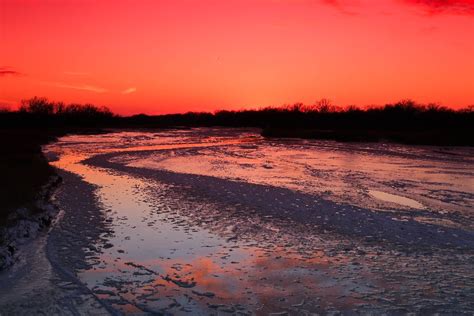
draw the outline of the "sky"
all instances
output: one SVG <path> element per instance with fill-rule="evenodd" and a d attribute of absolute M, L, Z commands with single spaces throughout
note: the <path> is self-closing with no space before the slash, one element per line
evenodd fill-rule
<path fill-rule="evenodd" d="M 424 103 L 433 102 L 456 108 L 474 104 L 474 0 L 149 0 L 0 0 L 0 106 L 14 107 L 23 99 L 40 96 L 56 101 L 87 103 L 107 106 L 113 111 L 124 115 L 139 113 L 156 114 L 224 109 L 238 109 L 280 105 L 300 102 L 311 104 L 324 97 L 339 105 L 375 105 L 409 99 Z"/>

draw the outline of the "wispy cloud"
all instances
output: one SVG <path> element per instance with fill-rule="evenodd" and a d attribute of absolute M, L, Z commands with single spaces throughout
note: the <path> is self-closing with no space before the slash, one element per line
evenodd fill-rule
<path fill-rule="evenodd" d="M 18 76 L 23 74 L 15 70 L 10 67 L 7 67 L 3 66 L 5 67 L 0 67 L 0 77 L 5 76 Z"/>
<path fill-rule="evenodd" d="M 134 87 L 130 87 L 132 88 L 128 88 L 122 91 L 121 93 L 124 94 L 130 94 L 135 92 L 138 90 Z"/>
<path fill-rule="evenodd" d="M 470 15 L 474 15 L 474 0 L 399 0 L 409 5 L 417 6 L 428 14 L 433 15 L 445 13 L 452 14 Z"/>
<path fill-rule="evenodd" d="M 56 87 L 63 88 L 71 89 L 80 90 L 98 93 L 103 93 L 108 92 L 108 90 L 104 88 L 86 84 L 80 85 L 75 85 L 67 84 L 59 82 L 48 82 L 44 84 L 52 85 Z"/>

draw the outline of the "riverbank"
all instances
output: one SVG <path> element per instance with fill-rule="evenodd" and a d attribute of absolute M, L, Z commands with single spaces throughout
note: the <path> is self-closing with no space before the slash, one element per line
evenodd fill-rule
<path fill-rule="evenodd" d="M 2 177 L 2 188 L 0 192 L 0 271 L 10 266 L 14 263 L 17 251 L 20 246 L 33 239 L 40 233 L 49 227 L 58 212 L 50 200 L 53 193 L 60 183 L 61 179 L 49 164 L 42 152 L 42 146 L 70 133 L 87 134 L 97 134 L 103 132 L 102 130 L 87 128 L 52 128 L 48 129 L 42 128 L 0 128 L 0 173 Z"/>
<path fill-rule="evenodd" d="M 58 213 L 58 209 L 52 204 L 50 199 L 53 192 L 61 182 L 61 178 L 57 176 L 51 176 L 47 183 L 41 189 L 35 202 L 29 207 L 20 207 L 9 214 L 9 222 L 5 225 L 0 227 L 0 271 L 4 270 L 12 265 L 19 259 L 17 253 L 20 247 L 36 238 L 40 233 L 45 231 L 51 224 Z"/>
<path fill-rule="evenodd" d="M 0 315 L 109 315 L 114 313 L 109 309 L 86 287 L 77 279 L 76 272 L 80 263 L 84 261 L 84 249 L 96 241 L 97 233 L 88 233 L 102 231 L 103 227 L 97 219 L 100 213 L 95 204 L 94 187 L 86 184 L 78 177 L 58 170 L 59 176 L 64 181 L 63 185 L 74 187 L 78 189 L 63 191 L 63 186 L 57 188 L 53 194 L 52 206 L 61 205 L 61 210 L 55 213 L 51 224 L 35 233 L 35 238 L 28 241 L 18 248 L 17 259 L 14 266 L 0 272 Z M 79 239 L 81 243 L 74 242 Z M 75 230 L 70 230 L 73 225 Z"/>
<path fill-rule="evenodd" d="M 445 129 L 441 128 L 428 130 L 423 129 L 407 130 L 363 129 L 320 129 L 308 127 L 304 128 L 293 127 L 289 128 L 281 127 L 269 127 L 262 129 L 261 135 L 268 138 L 293 138 L 323 140 L 332 140 L 340 142 L 388 142 L 401 144 L 439 146 L 474 146 L 474 140 L 472 129 L 465 128 L 455 129 L 457 128 Z"/>
<path fill-rule="evenodd" d="M 9 219 L 10 213 L 21 207 L 32 208 L 41 189 L 55 173 L 44 157 L 41 151 L 41 146 L 53 140 L 64 133 L 59 131 L 50 131 L 42 129 L 26 128 L 12 128 L 6 129 L 2 128 L 0 131 L 0 173 L 2 176 L 2 190 L 0 190 L 0 226 L 8 223 Z"/>
<path fill-rule="evenodd" d="M 50 197 L 59 184 L 61 180 L 48 163 L 42 152 L 41 147 L 49 142 L 54 141 L 58 136 L 65 135 L 67 131 L 63 129 L 13 128 L 1 128 L 0 133 L 0 173 L 2 177 L 2 188 L 0 192 L 0 271 L 10 266 L 18 259 L 17 254 L 18 248 L 27 242 L 32 240 L 49 226 L 57 213 L 57 209 L 51 204 Z"/>

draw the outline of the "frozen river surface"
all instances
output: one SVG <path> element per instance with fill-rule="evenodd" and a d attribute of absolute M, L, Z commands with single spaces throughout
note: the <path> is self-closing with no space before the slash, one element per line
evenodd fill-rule
<path fill-rule="evenodd" d="M 345 144 L 323 141 L 283 140 L 265 140 L 254 130 L 215 129 L 192 129 L 137 132 L 120 132 L 98 135 L 64 137 L 44 150 L 65 181 L 54 198 L 63 214 L 48 238 L 48 256 L 53 265 L 75 278 L 111 313 L 140 314 L 240 314 L 275 315 L 320 313 L 329 314 L 386 313 L 390 314 L 419 313 L 472 314 L 474 310 L 474 151 L 470 148 L 413 147 L 390 144 Z"/>

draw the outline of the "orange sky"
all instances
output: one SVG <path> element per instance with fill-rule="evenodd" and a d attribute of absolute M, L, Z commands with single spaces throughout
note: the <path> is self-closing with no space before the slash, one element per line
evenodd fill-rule
<path fill-rule="evenodd" d="M 99 0 L 0 0 L 0 104 L 14 106 L 19 100 L 37 95 L 59 101 L 89 103 L 109 106 L 113 111 L 124 114 L 144 112 L 152 114 L 201 110 L 236 109 L 298 102 L 311 103 L 320 98 L 328 98 L 338 105 L 354 104 L 358 105 L 381 104 L 407 98 L 422 102 L 436 102 L 455 107 L 474 104 L 474 0 L 166 0 L 143 1 Z"/>

